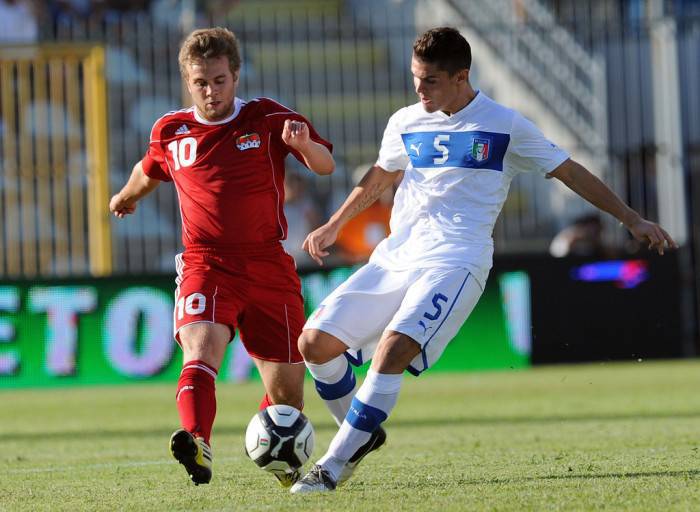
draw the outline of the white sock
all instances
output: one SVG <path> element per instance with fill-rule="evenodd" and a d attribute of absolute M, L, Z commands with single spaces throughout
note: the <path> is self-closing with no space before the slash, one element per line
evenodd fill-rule
<path fill-rule="evenodd" d="M 376 428 L 387 418 L 396 404 L 402 381 L 403 374 L 380 374 L 370 369 L 362 385 L 359 389 L 338 432 L 333 439 L 326 454 L 317 463 L 329 471 L 332 477 L 337 481 L 343 467 L 359 448 L 367 442 Z"/>
<path fill-rule="evenodd" d="M 341 355 L 323 364 L 306 363 L 307 368 L 314 379 L 316 388 L 320 396 L 328 408 L 336 423 L 340 426 L 347 413 L 356 390 L 356 381 L 354 373 L 345 356 Z"/>

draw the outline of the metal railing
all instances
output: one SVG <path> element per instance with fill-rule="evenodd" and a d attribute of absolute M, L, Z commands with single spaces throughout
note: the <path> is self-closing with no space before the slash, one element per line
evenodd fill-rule
<path fill-rule="evenodd" d="M 244 0 L 230 12 L 212 19 L 204 15 L 163 17 L 148 12 L 128 13 L 107 18 L 69 19 L 57 22 L 43 37 L 53 41 L 95 41 L 104 46 L 108 112 L 109 144 L 106 153 L 110 172 L 109 191 L 114 194 L 126 180 L 134 163 L 144 155 L 152 122 L 168 110 L 181 107 L 184 99 L 177 63 L 178 44 L 189 29 L 216 24 L 229 26 L 240 37 L 244 61 L 239 92 L 240 97 L 271 96 L 308 116 L 322 135 L 334 142 L 338 170 L 331 178 L 307 175 L 307 192 L 324 217 L 350 189 L 354 167 L 369 165 L 375 158 L 387 119 L 394 110 L 415 101 L 410 72 L 411 42 L 416 34 L 416 2 L 313 0 L 262 2 Z M 580 134 L 581 144 L 604 151 L 612 164 L 607 179 L 641 213 L 655 219 L 654 158 L 653 102 L 665 99 L 654 97 L 646 83 L 649 73 L 648 42 L 643 29 L 629 33 L 610 26 L 611 40 L 605 39 L 607 19 L 599 22 L 597 45 L 583 45 L 575 27 L 556 22 L 553 10 L 534 0 L 475 2 L 468 5 L 484 4 L 480 20 L 480 29 L 501 48 L 498 55 L 528 74 L 541 95 L 544 91 L 555 114 Z M 3 152 L 14 159 L 16 168 L 2 167 L 4 219 L 0 225 L 0 272 L 3 276 L 84 274 L 90 272 L 87 219 L 84 200 L 89 166 L 85 163 L 87 128 L 84 106 L 69 116 L 67 102 L 77 91 L 66 87 L 70 83 L 82 84 L 80 71 L 59 81 L 44 80 L 47 87 L 59 88 L 64 106 L 53 116 L 36 109 L 31 130 L 46 128 L 65 132 L 62 143 L 41 144 L 41 137 L 21 133 L 18 109 L 3 107 Z M 133 219 L 112 222 L 112 272 L 119 273 L 172 272 L 174 255 L 180 251 L 180 219 L 173 187 L 163 186 L 141 203 Z M 497 252 L 546 251 L 549 238 L 567 221 L 552 208 L 551 183 L 518 178 L 497 228 Z M 684 113 L 684 144 L 691 166 L 697 163 L 700 76 L 697 72 L 698 23 L 689 23 L 680 32 L 680 66 Z M 18 169 L 42 168 L 42 148 L 49 148 L 49 163 L 64 161 L 63 168 L 48 173 L 50 188 L 42 191 L 32 177 L 23 186 Z M 50 221 L 69 230 L 63 231 L 35 221 L 37 209 L 12 210 L 6 200 L 57 205 Z M 608 107 L 601 110 L 599 61 L 607 60 Z M 5 90 L 16 86 L 18 68 L 3 67 Z M 43 84 L 33 82 L 15 90 L 31 105 L 32 88 Z M 39 251 L 21 245 L 31 239 L 47 240 Z M 525 5 L 525 17 L 515 16 L 512 5 Z M 7 240 L 22 240 L 19 245 L 7 246 Z M 68 247 L 69 260 L 58 258 Z M 70 129 L 81 135 L 70 138 L 66 134 Z M 561 80 L 574 84 L 572 94 L 567 87 Z M 2 105 L 9 100 L 2 92 Z"/>
<path fill-rule="evenodd" d="M 607 133 L 605 69 L 601 59 L 590 53 L 568 32 L 558 24 L 552 13 L 537 0 L 469 0 L 448 0 L 453 8 L 460 12 L 466 21 L 495 49 L 498 54 L 550 108 L 564 125 L 576 135 L 580 146 L 594 153 L 605 152 L 607 145 Z"/>
<path fill-rule="evenodd" d="M 107 212 L 108 186 L 107 138 L 103 47 L 92 45 L 0 46 L 0 117 L 2 121 L 2 144 L 0 148 L 0 210 L 4 213 L 0 226 L 0 274 L 11 276 L 65 275 L 76 274 L 109 275 L 112 270 L 110 225 Z"/>

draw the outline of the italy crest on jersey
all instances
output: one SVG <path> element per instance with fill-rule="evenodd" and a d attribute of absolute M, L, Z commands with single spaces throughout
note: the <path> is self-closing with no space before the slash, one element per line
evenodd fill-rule
<path fill-rule="evenodd" d="M 236 145 L 238 149 L 242 151 L 253 148 L 259 148 L 261 144 L 261 139 L 258 133 L 253 133 L 247 134 L 241 136 L 236 139 Z"/>
<path fill-rule="evenodd" d="M 489 139 L 477 138 L 473 139 L 472 149 L 471 153 L 472 159 L 478 162 L 483 162 L 487 160 L 489 156 L 489 149 L 490 143 Z"/>

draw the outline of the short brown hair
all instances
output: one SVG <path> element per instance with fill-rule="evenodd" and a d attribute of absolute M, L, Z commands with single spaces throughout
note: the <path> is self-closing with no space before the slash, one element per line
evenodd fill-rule
<path fill-rule="evenodd" d="M 219 27 L 200 29 L 194 31 L 186 37 L 181 46 L 178 59 L 180 70 L 183 77 L 187 78 L 187 64 L 194 60 L 214 58 L 224 56 L 228 58 L 230 70 L 234 76 L 241 66 L 241 59 L 239 49 L 238 41 L 234 33 L 225 28 Z"/>
<path fill-rule="evenodd" d="M 431 63 L 436 64 L 440 70 L 447 71 L 451 76 L 461 70 L 471 68 L 471 47 L 464 37 L 456 29 L 449 27 L 432 28 L 417 38 L 413 46 L 413 53 L 420 60 Z"/>

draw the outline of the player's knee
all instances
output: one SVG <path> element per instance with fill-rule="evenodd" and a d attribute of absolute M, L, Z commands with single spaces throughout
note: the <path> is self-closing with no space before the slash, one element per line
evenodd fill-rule
<path fill-rule="evenodd" d="M 318 364 L 326 362 L 327 356 L 326 358 L 322 333 L 317 330 L 304 330 L 298 340 L 298 348 L 305 361 Z"/>
<path fill-rule="evenodd" d="M 183 351 L 184 357 L 185 360 L 198 359 L 204 359 L 208 355 L 208 351 L 206 345 L 199 339 L 185 338 L 181 338 L 180 344 Z"/>

